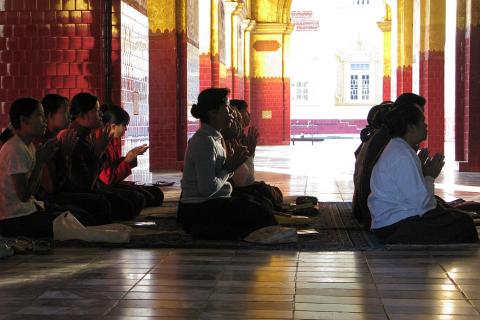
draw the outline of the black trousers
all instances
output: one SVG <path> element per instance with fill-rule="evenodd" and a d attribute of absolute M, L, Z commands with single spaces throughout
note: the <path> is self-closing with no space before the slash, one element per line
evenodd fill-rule
<path fill-rule="evenodd" d="M 191 233 L 195 238 L 210 239 L 230 239 L 235 240 L 242 239 L 255 230 L 265 227 L 277 224 L 272 211 L 267 209 L 254 201 L 244 198 L 238 197 L 230 198 L 218 198 L 206 201 L 202 203 L 191 204 L 179 202 L 177 219 L 187 233 Z"/>
<path fill-rule="evenodd" d="M 0 234 L 6 237 L 14 237 L 23 236 L 33 238 L 53 237 L 53 221 L 65 211 L 58 211 L 46 210 L 44 211 L 38 211 L 25 216 L 10 219 L 0 220 Z M 92 225 L 95 220 L 90 214 L 85 211 L 80 211 L 70 212 L 84 225 Z"/>
<path fill-rule="evenodd" d="M 120 188 L 124 187 L 130 190 L 134 190 L 144 196 L 146 201 L 145 206 L 150 207 L 161 206 L 163 203 L 164 195 L 160 188 L 156 186 L 150 185 L 136 185 L 132 183 L 127 182 L 123 182 L 112 186 L 116 188 Z"/>
<path fill-rule="evenodd" d="M 112 222 L 111 206 L 107 198 L 99 194 L 83 192 L 84 193 L 63 192 L 52 195 L 47 195 L 43 200 L 49 203 L 57 204 L 72 212 L 75 212 L 75 207 L 80 208 L 88 212 L 95 220 L 94 225 L 108 224 Z"/>
<path fill-rule="evenodd" d="M 107 199 L 111 207 L 111 216 L 113 220 L 130 220 L 138 216 L 140 212 L 146 206 L 146 200 L 144 196 L 133 188 L 128 186 L 120 186 L 122 187 L 101 185 L 94 192 L 101 195 Z"/>
<path fill-rule="evenodd" d="M 468 214 L 460 210 L 448 208 L 439 205 L 434 209 L 429 211 L 422 216 L 411 217 L 400 221 L 392 225 L 378 229 L 374 229 L 373 232 L 386 243 L 393 244 L 437 244 L 460 243 L 469 243 L 478 241 L 478 235 L 473 220 Z"/>

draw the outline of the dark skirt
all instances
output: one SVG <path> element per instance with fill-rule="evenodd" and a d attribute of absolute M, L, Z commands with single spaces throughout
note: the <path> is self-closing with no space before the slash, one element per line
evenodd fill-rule
<path fill-rule="evenodd" d="M 281 190 L 277 187 L 268 184 L 262 181 L 256 181 L 252 184 L 247 186 L 241 187 L 234 186 L 232 196 L 235 197 L 241 197 L 246 195 L 253 196 L 257 201 L 262 202 L 268 202 L 273 210 L 280 211 L 282 210 L 283 196 Z"/>
<path fill-rule="evenodd" d="M 0 221 L 0 235 L 7 237 L 14 237 L 23 236 L 33 238 L 42 238 L 46 237 L 51 238 L 53 237 L 53 221 L 65 211 L 55 211 L 47 209 L 47 210 L 38 211 L 25 216 L 1 220 Z M 71 213 L 85 226 L 93 225 L 95 220 L 88 212 L 79 210 L 71 211 Z"/>
<path fill-rule="evenodd" d="M 105 196 L 91 192 L 76 193 L 70 192 L 56 193 L 58 194 L 47 195 L 39 199 L 46 202 L 47 205 L 58 205 L 65 209 L 62 211 L 68 210 L 73 213 L 77 210 L 73 209 L 77 207 L 89 213 L 94 217 L 95 221 L 94 225 L 98 225 L 107 224 L 112 222 L 111 213 L 111 206 Z M 58 208 L 52 208 L 57 210 L 59 212 Z"/>
<path fill-rule="evenodd" d="M 177 219 L 179 223 L 183 226 L 184 230 L 197 238 L 206 239 L 216 239 L 235 240 L 242 239 L 255 230 L 265 227 L 277 224 L 272 211 L 259 204 L 253 199 L 246 197 L 232 197 L 230 198 L 218 198 L 209 200 L 202 203 L 179 203 Z"/>
<path fill-rule="evenodd" d="M 143 194 L 139 192 L 132 186 L 125 185 L 114 186 L 100 185 L 94 192 L 101 195 L 107 199 L 111 207 L 111 215 L 113 220 L 131 220 L 139 215 L 139 214 L 146 204 L 146 200 Z"/>
<path fill-rule="evenodd" d="M 374 229 L 373 232 L 386 243 L 393 244 L 437 244 L 460 243 L 470 243 L 478 241 L 478 236 L 476 228 L 472 219 L 467 213 L 459 210 L 448 208 L 439 205 L 434 209 L 429 211 L 422 216 L 416 216 L 407 218 L 389 226 L 378 229 Z"/>
<path fill-rule="evenodd" d="M 112 186 L 119 187 L 125 186 L 134 190 L 143 195 L 146 201 L 145 207 L 154 207 L 163 205 L 164 196 L 163 192 L 159 187 L 152 185 L 136 185 L 132 183 L 128 182 L 123 182 L 118 184 L 115 184 Z"/>

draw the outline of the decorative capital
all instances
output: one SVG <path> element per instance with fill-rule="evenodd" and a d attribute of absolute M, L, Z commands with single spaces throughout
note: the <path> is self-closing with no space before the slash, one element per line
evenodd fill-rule
<path fill-rule="evenodd" d="M 245 31 L 250 32 L 254 29 L 256 25 L 256 21 L 254 20 L 245 19 L 242 23 L 242 27 Z"/>
<path fill-rule="evenodd" d="M 290 34 L 294 29 L 294 25 L 290 23 L 256 23 L 255 30 L 254 28 L 253 33 L 258 34 Z"/>
<path fill-rule="evenodd" d="M 377 22 L 377 26 L 379 27 L 381 31 L 385 33 L 386 32 L 391 32 L 392 28 L 392 22 L 391 20 L 387 20 L 385 21 L 381 21 Z"/>

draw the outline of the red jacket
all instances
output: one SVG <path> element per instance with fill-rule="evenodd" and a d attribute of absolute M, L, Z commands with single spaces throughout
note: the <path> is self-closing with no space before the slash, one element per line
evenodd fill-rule
<path fill-rule="evenodd" d="M 130 163 L 126 162 L 124 157 L 121 156 L 121 139 L 115 137 L 109 144 L 106 149 L 104 154 L 105 156 L 105 161 L 100 174 L 99 179 L 104 183 L 108 185 L 119 183 L 123 181 L 127 177 L 131 174 L 131 169 L 137 165 L 136 160 Z"/>

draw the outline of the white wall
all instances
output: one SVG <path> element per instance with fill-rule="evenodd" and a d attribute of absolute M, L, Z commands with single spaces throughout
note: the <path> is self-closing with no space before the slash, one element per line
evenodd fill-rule
<path fill-rule="evenodd" d="M 291 101 L 291 119 L 364 119 L 370 107 L 382 100 L 383 54 L 383 35 L 376 23 L 384 18 L 384 1 L 370 0 L 370 6 L 356 6 L 352 5 L 353 0 L 293 0 L 292 5 L 292 11 L 299 10 L 312 10 L 314 19 L 319 19 L 319 31 L 301 32 L 293 32 L 291 38 L 291 56 L 290 60 L 292 81 L 299 80 L 309 80 L 309 101 Z M 372 71 L 371 85 L 372 99 L 364 106 L 353 105 L 347 102 L 344 96 L 348 91 L 350 62 L 362 62 L 366 59 L 370 61 Z M 296 93 L 292 89 L 291 96 Z"/>

